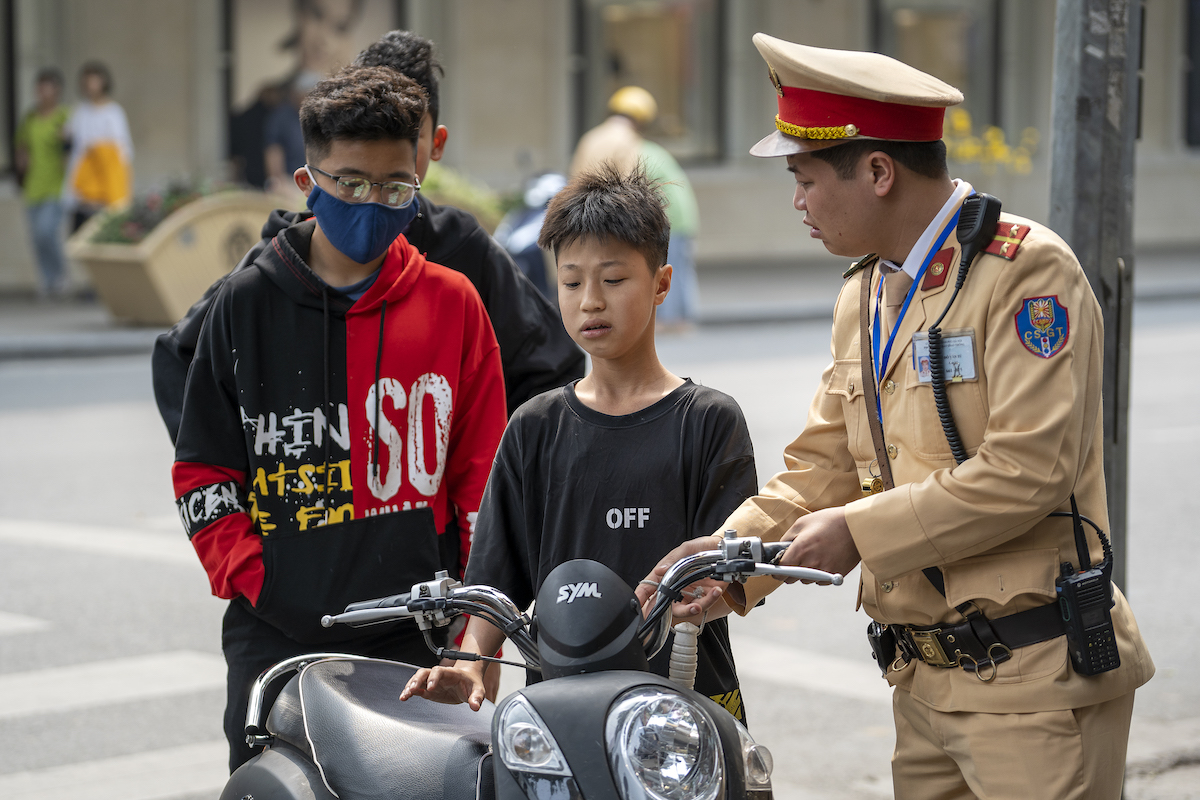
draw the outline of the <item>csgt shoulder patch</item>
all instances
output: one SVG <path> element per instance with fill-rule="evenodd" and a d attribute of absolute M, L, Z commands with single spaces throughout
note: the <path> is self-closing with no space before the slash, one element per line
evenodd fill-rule
<path fill-rule="evenodd" d="M 1021 243 L 1030 230 L 1030 226 L 1026 225 L 1004 222 L 1000 222 L 997 227 L 996 232 L 992 241 L 984 251 L 989 254 L 996 255 L 1011 261 L 1016 255 Z"/>
<path fill-rule="evenodd" d="M 1015 315 L 1015 323 L 1018 337 L 1025 348 L 1038 357 L 1048 359 L 1061 351 L 1069 339 L 1069 317 L 1067 309 L 1061 304 L 1056 295 L 1023 299 L 1021 308 Z"/>

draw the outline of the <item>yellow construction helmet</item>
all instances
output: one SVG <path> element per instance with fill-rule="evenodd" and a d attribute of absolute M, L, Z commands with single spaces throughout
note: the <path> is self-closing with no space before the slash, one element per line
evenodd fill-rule
<path fill-rule="evenodd" d="M 639 125 L 644 126 L 652 122 L 657 114 L 657 104 L 652 95 L 646 90 L 638 86 L 626 86 L 613 93 L 608 102 L 609 113 L 625 115 Z"/>

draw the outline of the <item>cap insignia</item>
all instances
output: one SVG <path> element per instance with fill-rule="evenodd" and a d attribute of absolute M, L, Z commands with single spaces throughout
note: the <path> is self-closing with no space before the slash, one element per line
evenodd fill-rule
<path fill-rule="evenodd" d="M 768 65 L 770 79 L 779 97 L 783 97 L 784 95 L 782 84 L 773 66 Z"/>

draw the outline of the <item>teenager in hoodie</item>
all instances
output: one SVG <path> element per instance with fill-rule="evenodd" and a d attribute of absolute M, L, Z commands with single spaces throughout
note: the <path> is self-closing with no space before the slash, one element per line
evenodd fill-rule
<path fill-rule="evenodd" d="M 524 275 L 508 253 L 492 239 L 471 214 L 453 207 L 437 205 L 418 194 L 416 215 L 404 234 L 410 243 L 430 260 L 464 274 L 477 289 L 491 321 L 500 347 L 508 413 L 542 392 L 559 387 L 584 376 L 584 355 L 565 332 L 557 310 Z M 439 77 L 442 71 L 429 40 L 408 31 L 398 30 L 387 33 L 358 56 L 356 65 L 390 67 L 413 79 L 425 90 L 428 100 L 417 148 L 417 178 L 423 181 L 431 161 L 440 161 L 449 131 L 439 123 Z M 173 442 L 178 434 L 184 384 L 202 324 L 220 279 L 170 331 L 159 336 L 153 351 L 153 385 L 158 406 Z M 274 211 L 262 228 L 262 240 L 233 269 L 248 267 L 281 230 L 308 216 L 309 212 Z"/>
<path fill-rule="evenodd" d="M 465 562 L 474 518 L 505 422 L 504 390 L 498 346 L 479 296 L 465 276 L 428 261 L 400 234 L 416 212 L 416 144 L 426 102 L 419 85 L 391 69 L 353 67 L 317 85 L 300 108 L 308 164 L 293 176 L 314 215 L 279 231 L 247 267 L 229 276 L 212 295 L 185 388 L 173 476 L 181 517 L 217 596 L 229 599 L 222 642 L 229 669 L 225 725 L 233 769 L 251 756 L 243 731 L 249 685 L 263 669 L 284 658 L 324 648 L 432 665 L 434 658 L 414 624 L 322 629 L 319 618 L 355 601 L 397 593 L 447 567 L 457 572 Z"/>

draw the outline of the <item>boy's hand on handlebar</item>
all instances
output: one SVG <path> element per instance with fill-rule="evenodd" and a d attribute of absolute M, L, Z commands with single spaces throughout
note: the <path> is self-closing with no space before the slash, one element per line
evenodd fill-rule
<path fill-rule="evenodd" d="M 485 685 L 481 675 L 475 670 L 459 667 L 421 668 L 406 685 L 399 699 L 405 701 L 415 696 L 420 696 L 432 701 L 447 704 L 460 704 L 465 702 L 475 711 L 479 710 L 485 697 Z"/>
<path fill-rule="evenodd" d="M 635 594 L 642 607 L 644 617 L 648 613 L 658 585 L 669 568 L 683 558 L 714 549 L 716 545 L 713 536 L 703 536 L 684 542 L 669 552 L 635 589 Z M 723 582 L 707 579 L 691 585 L 683 590 L 684 599 L 672 604 L 672 615 L 678 621 L 698 616 L 718 602 L 725 589 Z"/>
<path fill-rule="evenodd" d="M 782 540 L 792 542 L 777 563 L 784 566 L 801 566 L 846 575 L 862 560 L 846 522 L 845 508 L 837 507 L 813 512 L 802 517 L 793 524 Z M 785 583 L 794 583 L 797 578 L 784 578 Z"/>

